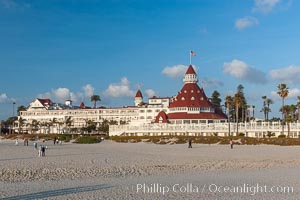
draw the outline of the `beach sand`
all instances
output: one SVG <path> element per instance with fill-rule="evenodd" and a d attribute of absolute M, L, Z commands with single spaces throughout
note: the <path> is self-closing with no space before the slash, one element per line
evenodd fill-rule
<path fill-rule="evenodd" d="M 38 157 L 38 153 L 33 147 L 33 142 L 29 142 L 29 146 L 24 146 L 21 141 L 17 147 L 13 140 L 0 140 L 0 198 L 9 199 L 300 199 L 300 147 L 296 146 L 251 145 L 235 145 L 233 150 L 227 145 L 215 145 L 193 144 L 193 148 L 187 148 L 189 144 L 162 145 L 143 143 L 118 143 L 108 140 L 98 144 L 82 144 L 64 143 L 60 145 L 53 145 L 53 141 L 48 141 L 44 144 L 48 147 L 45 157 Z"/>

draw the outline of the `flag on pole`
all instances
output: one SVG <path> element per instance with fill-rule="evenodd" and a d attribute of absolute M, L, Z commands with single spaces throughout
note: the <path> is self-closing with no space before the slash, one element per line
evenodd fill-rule
<path fill-rule="evenodd" d="M 196 53 L 194 51 L 190 51 L 190 55 L 192 56 L 196 56 Z"/>

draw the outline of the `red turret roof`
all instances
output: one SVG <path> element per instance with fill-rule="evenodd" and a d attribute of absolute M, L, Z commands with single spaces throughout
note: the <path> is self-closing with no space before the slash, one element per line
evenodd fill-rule
<path fill-rule="evenodd" d="M 138 90 L 135 97 L 138 97 L 143 98 L 142 94 L 140 90 Z"/>
<path fill-rule="evenodd" d="M 79 107 L 82 109 L 86 108 L 85 107 L 85 105 L 82 101 Z"/>
<path fill-rule="evenodd" d="M 191 66 L 193 65 L 189 65 L 188 69 L 185 74 L 196 74 L 196 73 L 193 67 Z"/>

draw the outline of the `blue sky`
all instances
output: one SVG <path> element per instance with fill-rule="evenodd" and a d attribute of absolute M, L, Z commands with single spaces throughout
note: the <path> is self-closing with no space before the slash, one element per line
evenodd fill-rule
<path fill-rule="evenodd" d="M 279 109 L 281 102 L 276 92 L 276 86 L 282 82 L 287 84 L 290 90 L 286 103 L 295 105 L 300 94 L 300 55 L 300 18 L 299 14 L 300 2 L 289 0 L 233 0 L 229 1 L 209 0 L 176 0 L 172 1 L 162 0 L 158 1 L 150 0 L 47 0 L 0 0 L 0 119 L 5 119 L 13 114 L 12 101 L 16 102 L 15 108 L 21 105 L 27 105 L 37 97 L 51 98 L 54 102 L 62 102 L 71 98 L 78 106 L 82 100 L 87 105 L 93 105 L 89 98 L 91 94 L 99 94 L 103 100 L 98 104 L 109 107 L 133 105 L 133 97 L 140 86 L 146 101 L 148 96 L 175 96 L 183 85 L 182 77 L 189 62 L 189 51 L 193 49 L 197 54 L 193 59 L 200 80 L 198 85 L 203 86 L 208 97 L 215 90 L 220 91 L 222 99 L 234 93 L 239 84 L 243 84 L 248 104 L 256 106 L 255 115 L 262 118 L 262 101 L 261 97 L 265 95 L 273 100 L 271 117 L 276 116 L 280 117 Z"/>

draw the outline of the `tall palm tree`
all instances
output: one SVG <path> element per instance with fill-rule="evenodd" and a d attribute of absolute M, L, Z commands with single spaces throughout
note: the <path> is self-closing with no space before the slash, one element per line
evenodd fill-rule
<path fill-rule="evenodd" d="M 96 105 L 97 101 L 101 101 L 101 99 L 99 95 L 92 95 L 91 97 L 91 101 L 94 102 L 94 108 L 96 108 Z"/>
<path fill-rule="evenodd" d="M 267 109 L 266 102 L 267 96 L 262 96 L 263 102 L 263 107 L 261 111 L 264 112 L 264 119 L 266 122 L 267 116 Z"/>
<path fill-rule="evenodd" d="M 228 110 L 228 125 L 229 135 L 228 135 L 229 137 L 231 133 L 230 128 L 230 115 L 233 104 L 233 98 L 230 96 L 226 96 L 225 100 L 226 106 Z"/>
<path fill-rule="evenodd" d="M 298 123 L 300 119 L 300 96 L 297 96 L 298 100 L 297 104 L 298 112 Z"/>
<path fill-rule="evenodd" d="M 252 115 L 254 121 L 255 119 L 255 105 L 252 105 Z"/>
<path fill-rule="evenodd" d="M 243 102 L 243 98 L 242 93 L 238 92 L 234 95 L 235 110 L 236 114 L 236 133 L 237 137 L 239 135 L 238 131 L 239 117 L 239 109 L 241 106 Z"/>
<path fill-rule="evenodd" d="M 277 86 L 278 90 L 277 94 L 282 98 L 282 135 L 284 135 L 284 108 L 283 110 L 284 106 L 284 101 L 285 99 L 288 95 L 289 91 L 287 85 L 283 83 L 282 83 Z"/>
<path fill-rule="evenodd" d="M 269 112 L 271 112 L 270 105 L 271 104 L 273 104 L 274 103 L 272 99 L 269 98 L 266 100 L 267 104 L 267 120 L 269 120 Z"/>

